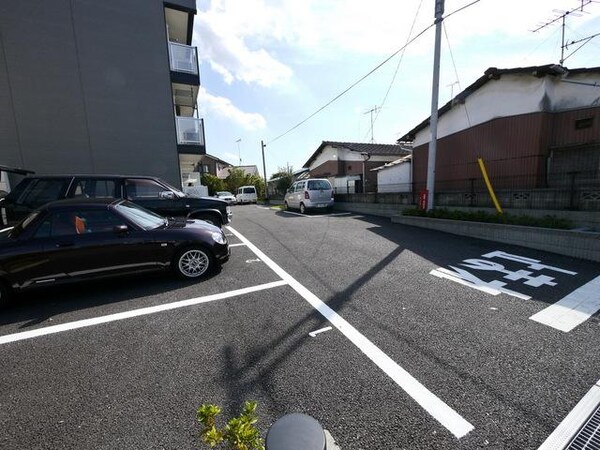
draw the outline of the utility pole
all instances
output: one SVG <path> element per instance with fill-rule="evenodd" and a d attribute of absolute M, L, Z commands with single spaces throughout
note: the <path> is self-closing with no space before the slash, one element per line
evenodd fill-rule
<path fill-rule="evenodd" d="M 377 106 L 376 106 L 371 109 L 365 112 L 364 114 L 369 114 L 370 112 L 370 117 L 371 129 L 370 127 L 371 133 L 371 144 L 375 143 L 374 142 L 374 133 L 373 126 L 374 128 L 373 117 L 373 112 L 377 112 L 381 108 Z"/>
<path fill-rule="evenodd" d="M 266 171 L 265 159 L 264 150 L 266 146 L 263 140 L 261 140 L 262 159 L 263 163 L 264 184 L 265 186 L 265 200 L 267 204 L 268 202 L 268 185 Z"/>
<path fill-rule="evenodd" d="M 431 137 L 429 145 L 428 157 L 427 180 L 427 209 L 428 211 L 434 208 L 435 180 L 435 171 L 437 143 L 438 107 L 439 85 L 440 58 L 441 36 L 441 27 L 443 19 L 444 5 L 444 0 L 435 0 L 435 38 L 432 95 L 430 125 Z"/>

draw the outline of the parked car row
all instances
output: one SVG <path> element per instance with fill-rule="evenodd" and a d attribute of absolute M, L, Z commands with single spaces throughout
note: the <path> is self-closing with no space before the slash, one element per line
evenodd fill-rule
<path fill-rule="evenodd" d="M 5 197 L 0 200 L 0 226 L 8 226 L 16 223 L 38 207 L 52 201 L 69 198 L 118 198 L 127 199 L 162 216 L 169 217 L 181 217 L 204 220 L 214 225 L 221 226 L 230 222 L 232 217 L 231 209 L 227 202 L 219 199 L 207 197 L 189 197 L 179 190 L 159 178 L 146 176 L 94 175 L 53 175 L 49 176 L 27 176 Z"/>

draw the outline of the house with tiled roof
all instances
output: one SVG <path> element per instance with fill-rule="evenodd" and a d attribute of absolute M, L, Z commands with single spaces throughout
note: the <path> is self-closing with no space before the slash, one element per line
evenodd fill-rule
<path fill-rule="evenodd" d="M 571 69 L 553 64 L 543 66 L 521 67 L 505 69 L 490 68 L 478 79 L 438 110 L 435 181 L 436 204 L 447 205 L 489 206 L 490 202 L 477 159 L 483 159 L 497 195 L 504 207 L 534 207 L 542 209 L 600 209 L 600 88 L 600 67 Z M 398 142 L 411 142 L 413 149 L 413 188 L 418 192 L 426 188 L 429 143 L 431 139 L 430 118 L 426 119 L 402 136 Z"/>
<path fill-rule="evenodd" d="M 366 192 L 375 192 L 377 188 L 377 174 L 370 170 L 412 153 L 409 146 L 398 144 L 353 143 L 345 142 L 323 141 L 303 166 L 308 169 L 311 178 L 328 178 L 334 187 L 337 193 L 348 193 L 363 192 L 363 185 Z"/>

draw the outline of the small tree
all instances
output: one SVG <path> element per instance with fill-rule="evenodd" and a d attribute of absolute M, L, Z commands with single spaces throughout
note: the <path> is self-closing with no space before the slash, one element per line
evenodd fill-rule
<path fill-rule="evenodd" d="M 201 178 L 202 184 L 208 187 L 209 195 L 213 195 L 217 192 L 226 190 L 225 183 L 223 180 L 214 175 L 210 174 L 204 174 Z"/>
<path fill-rule="evenodd" d="M 290 165 L 285 168 L 279 168 L 277 173 L 276 173 L 271 176 L 271 180 L 277 179 L 275 186 L 276 192 L 279 194 L 284 194 L 287 190 L 293 183 L 293 169 Z"/>
<path fill-rule="evenodd" d="M 246 174 L 244 170 L 239 168 L 233 168 L 229 170 L 229 175 L 225 178 L 225 183 L 229 191 L 235 193 L 239 187 L 250 183 L 245 183 L 246 178 Z"/>

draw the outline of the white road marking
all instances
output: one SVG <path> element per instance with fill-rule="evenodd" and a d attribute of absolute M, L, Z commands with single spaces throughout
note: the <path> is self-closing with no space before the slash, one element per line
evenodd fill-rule
<path fill-rule="evenodd" d="M 249 263 L 260 262 L 261 260 L 257 258 L 255 259 L 249 259 L 244 262 Z"/>
<path fill-rule="evenodd" d="M 292 211 L 286 210 L 281 211 L 284 213 L 298 216 L 303 217 L 309 218 L 311 216 L 308 216 L 304 214 L 298 213 Z"/>
<path fill-rule="evenodd" d="M 230 244 L 229 247 L 231 248 L 233 247 L 244 246 L 247 244 L 242 243 L 239 243 L 235 244 Z"/>
<path fill-rule="evenodd" d="M 578 403 L 573 410 L 569 413 L 552 433 L 542 444 L 538 450 L 551 450 L 564 449 L 570 442 L 581 427 L 587 420 L 600 403 L 600 379 L 586 394 Z"/>
<path fill-rule="evenodd" d="M 329 331 L 333 328 L 329 326 L 310 332 L 309 331 L 309 336 L 314 337 L 318 334 L 328 331 Z"/>
<path fill-rule="evenodd" d="M 333 310 L 279 266 L 265 254 L 237 231 L 228 226 L 228 230 L 232 232 L 243 242 L 266 264 L 285 281 L 357 347 L 374 363 L 393 380 L 425 410 L 456 437 L 461 438 L 474 429 L 472 425 L 412 376 Z"/>
<path fill-rule="evenodd" d="M 558 302 L 531 316 L 530 319 L 543 324 L 565 332 L 569 332 L 600 310 L 600 275 L 594 279 L 570 293 Z"/>
<path fill-rule="evenodd" d="M 8 335 L 0 336 L 0 345 L 57 333 L 96 325 L 165 311 L 176 309 L 233 297 L 286 285 L 287 281 L 278 281 L 222 293 L 159 305 L 103 316 L 71 322 Z"/>
<path fill-rule="evenodd" d="M 464 270 L 453 266 L 448 266 L 455 270 L 454 272 L 448 269 L 440 268 L 430 271 L 430 274 L 440 278 L 444 278 L 455 282 L 495 296 L 504 293 L 521 299 L 528 300 L 532 297 L 504 288 L 505 283 L 495 280 L 491 282 L 487 282 Z"/>
<path fill-rule="evenodd" d="M 281 211 L 281 212 L 311 219 L 318 218 L 337 216 L 341 216 L 350 215 L 353 214 L 349 212 L 339 213 L 323 214 L 311 215 L 303 214 L 287 210 L 286 210 Z"/>

